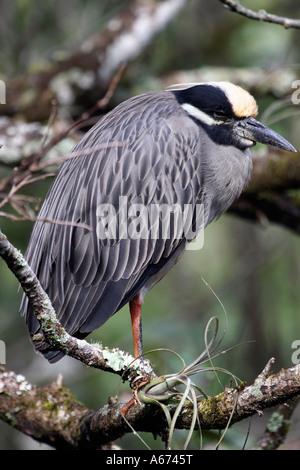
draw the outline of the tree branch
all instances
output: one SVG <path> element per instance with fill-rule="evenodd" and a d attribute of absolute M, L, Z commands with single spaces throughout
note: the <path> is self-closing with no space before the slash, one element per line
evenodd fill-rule
<path fill-rule="evenodd" d="M 125 421 L 120 411 L 122 404 L 115 399 L 110 398 L 107 405 L 98 410 L 93 412 L 77 402 L 66 388 L 62 385 L 60 380 L 46 387 L 37 387 L 27 382 L 25 378 L 12 372 L 7 372 L 2 367 L 0 375 L 0 418 L 17 429 L 39 441 L 50 445 L 58 449 L 76 449 L 99 448 L 133 430 L 140 432 L 163 433 L 166 428 L 166 419 L 161 409 L 155 405 L 142 405 L 137 402 L 129 409 Z M 270 373 L 271 360 L 252 385 L 238 389 L 229 388 L 217 396 L 201 400 L 198 406 L 198 413 L 202 430 L 225 429 L 229 422 L 233 424 L 257 413 L 265 409 L 282 403 L 300 394 L 300 365 L 274 374 Z M 192 418 L 191 405 L 187 402 L 176 423 L 176 429 L 187 429 L 191 426 Z M 172 415 L 174 412 L 174 402 L 170 408 Z M 281 436 L 280 443 L 284 440 Z"/>
<path fill-rule="evenodd" d="M 81 448 L 94 447 L 105 444 L 134 429 L 138 431 L 163 432 L 166 425 L 165 416 L 159 408 L 142 404 L 137 400 L 127 413 L 125 422 L 120 411 L 120 403 L 116 400 L 112 400 L 103 408 L 93 413 L 75 401 L 63 387 L 52 386 L 44 388 L 34 387 L 26 381 L 24 377 L 18 376 L 12 372 L 3 372 L 0 377 L 0 416 L 7 422 L 40 441 L 50 443 L 56 448 L 67 447 Z M 116 349 L 111 350 L 90 344 L 85 341 L 74 338 L 67 333 L 58 321 L 49 299 L 41 287 L 36 277 L 21 254 L 0 231 L 0 254 L 19 281 L 33 307 L 46 339 L 50 344 L 87 365 L 109 372 L 121 375 L 135 385 L 139 379 L 148 384 L 155 376 L 147 361 L 135 360 L 128 354 Z M 231 424 L 246 418 L 265 408 L 284 402 L 300 393 L 300 365 L 287 370 L 283 370 L 276 374 L 270 374 L 270 368 L 275 360 L 271 360 L 252 386 L 243 388 L 227 389 L 216 397 L 202 400 L 197 407 L 202 429 L 224 429 L 230 420 Z M 176 423 L 177 428 L 187 428 L 191 426 L 194 414 L 188 402 Z M 175 412 L 172 404 L 171 413 Z M 64 429 L 68 429 L 67 436 Z"/>
<path fill-rule="evenodd" d="M 0 371 L 0 415 L 1 419 L 14 428 L 33 438 L 38 441 L 59 449 L 75 448 L 76 434 L 80 428 L 82 420 L 92 412 L 74 400 L 69 391 L 58 381 L 46 387 L 37 387 L 31 384 L 22 375 L 7 371 L 1 366 Z"/>
<path fill-rule="evenodd" d="M 289 369 L 280 371 L 274 374 L 270 372 L 275 359 L 271 359 L 252 385 L 246 387 L 240 390 L 235 390 L 229 389 L 219 395 L 208 400 L 209 403 L 201 402 L 198 409 L 201 417 L 201 426 L 204 429 L 221 429 L 225 428 L 231 416 L 231 425 L 264 410 L 284 402 L 300 394 L 300 364 Z M 214 410 L 212 423 L 212 410 Z"/>
<path fill-rule="evenodd" d="M 300 400 L 300 396 L 298 396 L 281 405 L 274 411 L 268 421 L 267 426 L 265 432 L 263 436 L 257 444 L 254 449 L 263 450 L 276 450 L 284 441 L 288 433 L 290 427 L 292 415 Z"/>
<path fill-rule="evenodd" d="M 229 211 L 243 218 L 264 223 L 267 221 L 274 222 L 290 229 L 297 233 L 300 233 L 300 200 L 299 196 L 300 180 L 300 160 L 298 154 L 288 154 L 285 152 L 270 152 L 262 157 L 254 157 L 253 162 L 253 171 L 250 183 L 241 196 L 231 207 Z"/>
<path fill-rule="evenodd" d="M 120 375 L 130 381 L 134 380 L 137 376 L 142 375 L 150 377 L 154 375 L 148 361 L 143 361 L 139 359 L 135 359 L 130 355 L 116 348 L 111 350 L 105 347 L 98 345 L 93 345 L 84 340 L 80 340 L 69 335 L 59 322 L 52 306 L 49 298 L 42 288 L 36 276 L 33 272 L 20 252 L 9 242 L 4 234 L 0 231 L 0 254 L 20 283 L 30 303 L 41 326 L 44 335 L 47 342 L 56 348 L 68 355 L 79 360 L 89 366 Z"/>
<path fill-rule="evenodd" d="M 300 189 L 300 161 L 299 154 L 297 153 L 279 151 L 277 152 L 269 148 L 266 154 L 262 156 L 253 156 L 253 170 L 250 182 L 245 191 L 246 194 L 256 194 L 263 191 L 274 191 L 281 193 L 287 190 L 296 189 Z"/>
<path fill-rule="evenodd" d="M 88 94 L 88 100 L 96 101 L 98 96 L 102 95 L 112 77 L 121 65 L 130 63 L 148 46 L 155 37 L 179 12 L 186 4 L 187 0 L 134 0 L 108 23 L 101 31 L 85 40 L 78 50 L 73 52 L 63 60 L 48 64 L 45 68 L 17 78 L 8 82 L 6 92 L 7 105 L 0 107 L 0 114 L 13 115 L 21 115 L 31 121 L 40 121 L 48 118 L 54 100 L 58 103 L 58 107 L 71 108 L 77 103 L 78 98 Z"/>
<path fill-rule="evenodd" d="M 291 28 L 300 29 L 300 20 L 297 20 L 276 15 L 270 14 L 263 10 L 256 12 L 243 6 L 239 3 L 233 0 L 218 0 L 225 5 L 224 6 L 232 11 L 237 13 L 243 16 L 254 20 L 268 22 L 281 25 L 287 29 Z"/>

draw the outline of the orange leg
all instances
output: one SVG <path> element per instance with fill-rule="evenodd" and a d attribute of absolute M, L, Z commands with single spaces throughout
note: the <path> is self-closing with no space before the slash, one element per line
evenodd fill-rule
<path fill-rule="evenodd" d="M 122 405 L 121 412 L 122 413 L 124 417 L 128 411 L 135 403 L 135 399 L 133 397 L 130 401 L 123 406 Z"/>
<path fill-rule="evenodd" d="M 142 301 L 139 293 L 129 302 L 131 318 L 133 335 L 134 349 L 134 354 L 135 358 L 141 357 L 143 355 L 142 334 L 141 310 L 142 306 Z"/>
<path fill-rule="evenodd" d="M 142 305 L 142 301 L 139 294 L 138 294 L 130 301 L 129 305 L 131 317 L 132 328 L 133 334 L 134 350 L 134 354 L 135 358 L 142 357 L 143 353 L 142 336 L 141 310 Z M 122 407 L 121 412 L 125 416 L 127 412 L 131 407 L 131 406 L 135 404 L 135 400 L 133 397 L 127 404 Z"/>

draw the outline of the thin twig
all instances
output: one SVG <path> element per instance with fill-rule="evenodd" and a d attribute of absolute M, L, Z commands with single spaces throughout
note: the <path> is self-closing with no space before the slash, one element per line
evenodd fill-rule
<path fill-rule="evenodd" d="M 50 134 L 52 128 L 54 124 L 57 117 L 57 103 L 55 100 L 52 104 L 51 112 L 50 115 L 46 131 L 42 141 L 41 148 L 45 148 L 44 147 Z"/>
<path fill-rule="evenodd" d="M 89 155 L 100 150 L 101 150 L 113 147 L 120 147 L 124 145 L 122 142 L 112 142 L 110 143 L 106 143 L 92 147 L 91 147 L 74 152 L 74 151 L 64 156 L 49 160 L 30 167 L 31 173 L 40 172 L 50 166 L 55 166 L 59 165 L 64 162 L 71 159 L 82 156 Z"/>
<path fill-rule="evenodd" d="M 111 80 L 107 91 L 103 98 L 99 99 L 97 103 L 91 108 L 86 112 L 83 113 L 80 119 L 81 122 L 83 122 L 87 119 L 93 114 L 100 109 L 102 109 L 108 105 L 114 95 L 114 94 L 119 83 L 126 69 L 126 64 L 121 64 L 119 68 Z"/>
<path fill-rule="evenodd" d="M 65 130 L 61 132 L 56 136 L 51 139 L 49 143 L 41 149 L 39 156 L 39 160 L 43 156 L 52 148 L 59 142 L 63 140 L 72 130 L 81 126 L 86 125 L 93 114 L 108 105 L 113 96 L 125 69 L 125 65 L 123 63 L 119 68 L 115 75 L 112 79 L 110 83 L 107 91 L 103 98 L 102 98 L 94 105 L 87 111 L 86 111 L 73 123 Z"/>
<path fill-rule="evenodd" d="M 29 178 L 29 175 L 22 180 L 16 185 L 13 185 L 10 191 L 2 201 L 0 204 L 0 208 L 1 208 L 12 199 L 16 192 L 24 186 L 27 185 L 34 183 L 34 182 L 42 180 L 46 178 L 55 176 L 55 173 L 46 173 L 48 174 L 41 175 L 33 178 Z"/>
<path fill-rule="evenodd" d="M 44 138 L 39 152 L 33 154 L 29 157 L 22 160 L 20 164 L 5 178 L 0 183 L 0 191 L 4 191 L 9 185 L 14 185 L 19 184 L 20 181 L 25 179 L 29 175 L 31 175 L 31 171 L 46 154 L 51 149 L 69 135 L 71 131 L 84 125 L 88 125 L 89 120 L 94 113 L 107 105 L 111 99 L 113 95 L 125 69 L 124 63 L 122 64 L 111 81 L 107 91 L 103 98 L 101 99 L 87 111 L 82 114 L 78 119 L 64 130 L 54 137 L 46 144 Z M 49 125 L 54 123 L 55 113 L 52 113 L 49 119 Z M 49 134 L 49 127 L 48 125 L 47 135 Z"/>
<path fill-rule="evenodd" d="M 252 10 L 247 8 L 233 0 L 218 0 L 225 5 L 224 6 L 232 11 L 250 19 L 272 23 L 282 25 L 287 29 L 291 28 L 300 29 L 300 20 L 296 19 L 293 19 L 276 15 L 271 14 L 263 10 L 256 12 Z"/>

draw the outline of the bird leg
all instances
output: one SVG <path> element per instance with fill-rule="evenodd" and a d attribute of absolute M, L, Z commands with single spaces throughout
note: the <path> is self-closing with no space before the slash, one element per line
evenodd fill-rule
<path fill-rule="evenodd" d="M 134 349 L 134 354 L 135 358 L 142 357 L 143 353 L 142 336 L 141 308 L 143 302 L 141 298 L 139 292 L 129 303 L 133 335 Z M 134 405 L 136 401 L 135 396 L 125 405 L 121 408 L 121 413 L 125 416 L 128 410 Z"/>
<path fill-rule="evenodd" d="M 143 302 L 139 292 L 129 303 L 133 335 L 134 349 L 134 354 L 135 358 L 142 357 L 143 353 L 142 334 L 141 309 Z"/>

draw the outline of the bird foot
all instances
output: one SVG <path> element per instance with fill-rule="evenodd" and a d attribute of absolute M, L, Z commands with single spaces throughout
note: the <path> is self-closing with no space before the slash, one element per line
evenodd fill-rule
<path fill-rule="evenodd" d="M 128 411 L 136 402 L 136 400 L 134 396 L 130 401 L 121 408 L 121 414 L 125 417 Z"/>
<path fill-rule="evenodd" d="M 138 379 L 134 385 L 133 394 L 133 396 L 130 401 L 121 408 L 121 412 L 124 417 L 128 411 L 133 405 L 138 403 L 139 405 L 143 405 L 142 404 L 138 396 L 138 394 L 139 390 L 149 383 L 149 379 L 147 377 L 146 381 L 144 377 L 138 377 Z"/>

